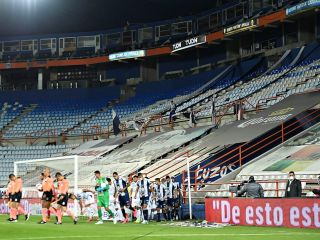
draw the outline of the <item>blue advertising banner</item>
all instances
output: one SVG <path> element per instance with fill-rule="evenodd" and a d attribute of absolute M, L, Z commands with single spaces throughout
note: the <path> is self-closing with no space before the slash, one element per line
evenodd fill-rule
<path fill-rule="evenodd" d="M 144 57 L 145 55 L 145 50 L 136 50 L 134 51 L 121 52 L 112 54 L 109 55 L 109 60 L 112 61 L 126 59 L 136 58 L 140 57 Z"/>
<path fill-rule="evenodd" d="M 286 15 L 290 15 L 298 13 L 302 11 L 310 9 L 314 7 L 320 6 L 320 0 L 310 0 L 303 2 L 293 6 L 286 9 Z"/>

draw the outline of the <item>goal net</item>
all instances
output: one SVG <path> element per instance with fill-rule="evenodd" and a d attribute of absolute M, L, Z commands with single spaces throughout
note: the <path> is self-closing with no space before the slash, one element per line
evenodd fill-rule
<path fill-rule="evenodd" d="M 54 177 L 57 172 L 59 172 L 67 178 L 70 182 L 69 193 L 73 193 L 76 195 L 82 190 L 86 189 L 95 192 L 95 186 L 96 182 L 94 174 L 94 171 L 98 170 L 101 171 L 102 175 L 106 177 L 111 177 L 114 170 L 119 170 L 121 173 L 126 174 L 132 171 L 132 166 L 127 165 L 123 166 L 118 163 L 111 164 L 109 163 L 105 163 L 102 159 L 89 156 L 84 156 L 73 155 L 67 156 L 30 160 L 20 161 L 14 163 L 14 173 L 17 177 L 21 177 L 23 181 L 23 200 L 25 204 L 25 208 L 30 210 L 34 214 L 41 214 L 41 208 L 40 199 L 43 193 L 38 190 L 37 185 L 41 184 L 41 174 L 45 169 L 49 169 L 51 177 Z M 79 205 L 76 201 L 70 201 L 68 204 L 68 208 L 72 208 L 76 216 L 80 213 Z M 107 213 L 103 212 L 103 219 L 107 219 Z M 134 163 L 133 166 L 137 167 Z"/>
<path fill-rule="evenodd" d="M 34 198 L 37 191 L 36 185 L 41 183 L 41 175 L 45 169 L 49 169 L 51 177 L 55 178 L 54 177 L 57 172 L 61 172 L 70 182 L 70 191 L 75 192 L 78 190 L 78 171 L 79 167 L 78 156 L 63 156 L 65 157 L 60 157 L 39 159 L 20 161 L 14 163 L 14 173 L 17 177 L 21 177 L 23 181 L 23 196 L 26 198 Z"/>
<path fill-rule="evenodd" d="M 95 182 L 93 173 L 94 169 L 99 171 L 95 167 L 87 157 L 82 157 L 75 155 L 70 156 L 66 156 L 49 158 L 39 159 L 20 161 L 14 163 L 14 173 L 17 177 L 21 177 L 23 181 L 23 199 L 36 199 L 40 200 L 41 194 L 43 193 L 39 191 L 37 186 L 42 183 L 41 174 L 45 169 L 49 169 L 51 177 L 54 178 L 55 174 L 59 172 L 66 177 L 65 178 L 69 180 L 70 184 L 69 190 L 68 194 L 74 193 L 75 195 L 80 191 L 78 190 L 87 189 L 94 190 Z M 78 211 L 77 204 L 71 203 L 71 204 L 76 214 Z"/>

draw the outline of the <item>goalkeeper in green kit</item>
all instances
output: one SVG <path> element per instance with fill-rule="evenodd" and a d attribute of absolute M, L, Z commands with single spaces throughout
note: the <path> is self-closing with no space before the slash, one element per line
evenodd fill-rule
<path fill-rule="evenodd" d="M 106 210 L 111 217 L 113 217 L 114 224 L 116 224 L 116 218 L 115 218 L 113 213 L 109 208 L 109 190 L 110 186 L 108 183 L 107 179 L 104 177 L 102 177 L 100 171 L 96 171 L 94 172 L 96 179 L 96 184 L 95 189 L 97 193 L 97 198 L 98 202 L 97 202 L 99 221 L 95 224 L 103 224 L 102 215 L 102 207 Z"/>

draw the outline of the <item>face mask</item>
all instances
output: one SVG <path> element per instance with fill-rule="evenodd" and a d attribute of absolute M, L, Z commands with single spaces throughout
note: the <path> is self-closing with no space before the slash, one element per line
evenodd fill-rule
<path fill-rule="evenodd" d="M 294 176 L 289 176 L 289 180 L 294 180 Z"/>

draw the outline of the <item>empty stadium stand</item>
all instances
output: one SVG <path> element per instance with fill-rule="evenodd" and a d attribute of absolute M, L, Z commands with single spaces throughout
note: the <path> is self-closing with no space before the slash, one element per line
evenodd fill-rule
<path fill-rule="evenodd" d="M 263 185 L 266 197 L 282 197 L 288 170 L 294 170 L 303 183 L 304 194 L 309 194 L 309 186 L 313 184 L 319 170 L 320 116 L 320 54 L 319 33 L 320 15 L 312 8 L 312 14 L 304 17 L 313 24 L 302 31 L 303 20 L 297 15 L 291 16 L 285 9 L 298 1 L 260 1 L 260 5 L 247 6 L 247 1 L 237 0 L 198 15 L 134 26 L 94 33 L 73 33 L 68 36 L 57 34 L 50 36 L 30 36 L 32 51 L 22 50 L 23 39 L 0 38 L 0 187 L 5 185 L 16 161 L 79 155 L 79 187 L 92 187 L 94 180 L 92 172 L 99 169 L 108 177 L 115 171 L 125 178 L 140 171 L 147 174 L 152 181 L 157 177 L 174 176 L 186 193 L 187 161 L 190 165 L 192 194 L 193 202 L 203 202 L 204 197 L 235 197 L 229 190 L 230 186 L 238 185 L 252 175 Z M 34 187 L 41 171 L 38 164 L 26 164 L 19 173 L 26 179 L 25 185 Z M 173 44 L 190 38 L 205 39 L 200 44 L 175 52 Z M 73 166 L 61 163 L 55 166 L 48 164 L 53 172 L 60 171 L 71 177 Z M 113 110 L 121 120 L 120 133 L 116 137 L 113 132 Z M 128 55 L 132 51 L 141 52 L 141 56 L 112 60 L 111 54 Z M 170 109 L 172 100 L 176 105 L 175 121 L 169 122 Z M 191 125 L 186 114 L 193 108 L 197 125 Z M 249 29 L 242 29 L 242 23 L 250 24 Z M 237 116 L 239 108 L 243 111 L 243 116 Z"/>
<path fill-rule="evenodd" d="M 9 174 L 13 172 L 13 164 L 15 161 L 19 161 L 35 159 L 61 156 L 65 153 L 70 151 L 74 148 L 78 146 L 78 144 L 72 144 L 68 145 L 60 145 L 54 146 L 56 145 L 44 146 L 20 146 L 4 147 L 0 147 L 0 187 L 7 183 Z M 33 170 L 33 167 L 25 169 L 25 173 Z M 35 177 L 39 178 L 39 175 L 35 176 Z"/>
<path fill-rule="evenodd" d="M 311 196 L 310 188 L 317 178 L 319 174 L 319 157 L 318 153 L 320 149 L 318 135 L 319 137 L 319 124 L 316 125 L 297 137 L 293 140 L 288 142 L 277 150 L 249 164 L 243 168 L 233 181 L 232 179 L 229 184 L 223 184 L 220 188 L 208 193 L 208 196 L 227 197 L 234 195 L 229 191 L 229 187 L 233 185 L 238 185 L 243 181 L 248 181 L 250 176 L 254 176 L 256 181 L 260 183 L 264 189 L 266 197 L 283 197 L 288 177 L 288 171 L 295 171 L 296 175 L 296 178 L 302 181 L 303 194 L 306 195 Z"/>
<path fill-rule="evenodd" d="M 119 87 L 110 87 L 108 88 L 103 88 L 86 90 L 86 89 L 55 90 L 39 92 L 35 91 L 23 92 L 8 92 L 0 96 L 0 101 L 7 105 L 3 108 L 7 109 L 8 107 L 7 101 L 14 99 L 21 102 L 25 106 L 33 104 L 34 108 L 26 115 L 21 117 L 17 123 L 10 128 L 5 130 L 3 134 L 5 138 L 11 139 L 14 138 L 21 138 L 29 136 L 38 136 L 59 135 L 74 127 L 81 122 L 91 117 L 100 110 L 107 107 L 110 101 L 119 98 Z M 19 118 L 19 112 L 14 116 Z"/>

